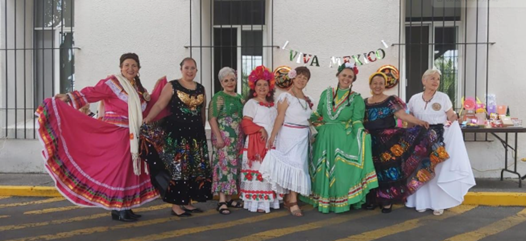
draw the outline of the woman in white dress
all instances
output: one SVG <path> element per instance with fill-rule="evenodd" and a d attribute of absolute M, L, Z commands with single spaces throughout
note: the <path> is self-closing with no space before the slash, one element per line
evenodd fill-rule
<path fill-rule="evenodd" d="M 407 198 L 406 207 L 415 208 L 418 212 L 423 212 L 428 209 L 434 210 L 433 215 L 439 215 L 443 214 L 444 210 L 450 208 L 460 205 L 469 189 L 475 185 L 475 182 L 468 155 L 465 146 L 461 130 L 457 120 L 457 116 L 452 107 L 452 102 L 446 94 L 437 90 L 440 84 L 441 71 L 429 69 L 425 72 L 422 78 L 424 88 L 424 92 L 413 95 L 408 103 L 408 107 L 410 111 L 416 118 L 428 122 L 438 135 L 442 135 L 446 150 L 450 158 L 444 162 L 438 164 L 435 169 L 435 177 L 419 189 L 412 195 Z M 445 122 L 452 122 L 450 126 L 443 127 Z"/>
<path fill-rule="evenodd" d="M 243 153 L 241 176 L 241 183 L 240 196 L 244 203 L 244 208 L 252 212 L 270 213 L 270 208 L 279 209 L 279 200 L 270 183 L 264 179 L 259 171 L 261 166 L 262 161 L 267 152 L 266 144 L 269 135 L 272 131 L 277 112 L 273 98 L 275 82 L 274 76 L 269 70 L 261 65 L 251 72 L 249 79 L 250 92 L 249 97 L 243 109 L 243 118 L 241 125 L 246 137 Z"/>
<path fill-rule="evenodd" d="M 289 76 L 292 80 L 292 86 L 290 90 L 284 93 L 279 96 L 277 105 L 278 113 L 272 132 L 268 141 L 269 150 L 264 159 L 260 171 L 263 175 L 263 178 L 270 182 L 274 191 L 279 194 L 288 194 L 284 202 L 284 206 L 287 207 L 293 216 L 302 216 L 302 212 L 297 203 L 298 199 L 298 193 L 305 196 L 309 196 L 311 189 L 311 182 L 308 170 L 309 138 L 309 119 L 312 113 L 312 104 L 309 98 L 302 93 L 310 77 L 310 71 L 305 67 L 301 66 L 290 72 Z"/>

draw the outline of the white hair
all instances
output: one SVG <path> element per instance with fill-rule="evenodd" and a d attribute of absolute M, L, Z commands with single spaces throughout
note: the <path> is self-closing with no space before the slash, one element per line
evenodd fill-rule
<path fill-rule="evenodd" d="M 441 71 L 437 69 L 427 69 L 429 70 L 425 71 L 422 77 L 423 81 L 424 80 L 429 76 L 431 75 L 438 74 L 440 77 L 441 75 Z"/>
<path fill-rule="evenodd" d="M 219 81 L 221 81 L 227 76 L 230 74 L 234 74 L 232 75 L 236 76 L 236 71 L 232 68 L 228 67 L 224 67 L 219 71 L 218 75 Z"/>

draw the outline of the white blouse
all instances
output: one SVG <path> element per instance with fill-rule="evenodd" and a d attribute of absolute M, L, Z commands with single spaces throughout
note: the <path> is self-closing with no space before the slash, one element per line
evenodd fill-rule
<path fill-rule="evenodd" d="M 254 99 L 249 99 L 245 104 L 243 108 L 243 116 L 246 116 L 252 118 L 254 123 L 264 128 L 269 135 L 272 131 L 275 119 L 277 115 L 277 110 L 275 106 L 271 107 L 261 106 L 258 101 Z"/>
<path fill-rule="evenodd" d="M 312 113 L 312 112 L 307 101 L 303 99 L 300 99 L 294 96 L 287 92 L 283 92 L 278 98 L 278 103 L 281 103 L 286 100 L 289 105 L 286 111 L 285 116 L 284 122 L 289 123 L 308 126 L 309 124 L 309 119 Z"/>
<path fill-rule="evenodd" d="M 429 103 L 427 103 L 427 107 L 422 97 L 423 93 L 419 93 L 412 96 L 407 105 L 411 113 L 417 118 L 421 120 L 426 121 L 430 124 L 442 124 L 447 122 L 447 114 L 446 112 L 452 108 L 452 103 L 448 95 L 442 92 L 437 91 Z"/>

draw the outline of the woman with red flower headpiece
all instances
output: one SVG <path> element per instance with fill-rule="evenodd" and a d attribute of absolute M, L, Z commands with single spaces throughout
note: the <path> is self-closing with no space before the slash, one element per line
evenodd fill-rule
<path fill-rule="evenodd" d="M 209 105 L 209 121 L 211 128 L 211 138 L 214 149 L 212 162 L 213 168 L 212 191 L 215 195 L 219 195 L 219 202 L 217 208 L 218 212 L 225 215 L 230 213 L 229 207 L 239 208 L 243 207 L 243 203 L 231 199 L 231 196 L 238 194 L 238 184 L 239 164 L 241 160 L 240 152 L 243 146 L 243 135 L 241 125 L 243 105 L 242 96 L 236 93 L 237 79 L 235 70 L 229 67 L 224 67 L 219 72 L 218 77 L 223 90 L 216 93 L 213 97 Z"/>
<path fill-rule="evenodd" d="M 367 193 L 378 186 L 376 174 L 372 160 L 370 136 L 366 133 L 362 122 L 364 118 L 365 110 L 364 101 L 360 94 L 352 91 L 352 85 L 358 73 L 358 69 L 353 64 L 345 63 L 339 67 L 337 72 L 338 84 L 336 88 L 327 88 L 321 95 L 316 112 L 312 115 L 311 120 L 318 132 L 313 147 L 313 155 L 310 172 L 312 183 L 312 195 L 301 199 L 311 204 L 323 213 L 333 212 L 338 213 L 349 211 L 351 207 L 358 208 L 365 202 Z"/>
<path fill-rule="evenodd" d="M 285 207 L 287 207 L 293 216 L 303 216 L 298 205 L 297 194 L 306 195 L 310 194 L 311 181 L 308 174 L 309 134 L 309 118 L 312 113 L 310 99 L 304 95 L 303 90 L 307 84 L 310 77 L 310 72 L 307 67 L 301 66 L 289 72 L 289 76 L 292 80 L 292 85 L 289 91 L 281 94 L 278 98 L 278 113 L 270 136 L 266 144 L 270 149 L 266 155 L 261 166 L 260 171 L 263 176 L 271 185 L 274 191 L 279 194 L 288 194 L 285 203 Z M 273 145 L 277 148 L 272 149 Z"/>
<path fill-rule="evenodd" d="M 274 104 L 274 98 L 273 98 L 275 82 L 274 75 L 268 69 L 263 66 L 259 66 L 250 73 L 249 78 L 249 82 L 250 92 L 246 103 L 243 109 L 243 118 L 241 125 L 245 134 L 247 135 L 243 152 L 243 157 L 241 173 L 241 185 L 240 196 L 244 201 L 244 208 L 252 212 L 270 213 L 270 208 L 279 209 L 279 200 L 270 183 L 264 179 L 262 175 L 259 171 L 263 160 L 267 152 L 266 143 L 269 135 L 273 129 L 274 121 L 277 115 L 277 110 Z"/>

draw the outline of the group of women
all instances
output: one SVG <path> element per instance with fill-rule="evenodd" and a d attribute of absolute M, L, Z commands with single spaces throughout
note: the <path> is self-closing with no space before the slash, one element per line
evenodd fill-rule
<path fill-rule="evenodd" d="M 64 196 L 77 205 L 102 207 L 111 211 L 112 219 L 129 222 L 141 218 L 132 209 L 154 199 L 160 194 L 162 200 L 172 204 L 171 214 L 184 217 L 204 211 L 192 205 L 192 201 L 203 202 L 218 195 L 217 211 L 221 214 L 231 214 L 230 208 L 244 208 L 252 212 L 267 213 L 283 204 L 293 216 L 303 216 L 298 200 L 311 204 L 321 212 L 345 212 L 353 208 L 373 209 L 380 204 L 383 213 L 391 212 L 392 203 L 401 202 L 420 211 L 432 209 L 437 216 L 445 209 L 459 205 L 467 192 L 475 183 L 458 124 L 444 127 L 443 122 L 457 120 L 449 97 L 437 91 L 440 81 L 440 72 L 428 70 L 421 79 L 426 91 L 412 97 L 407 107 L 398 97 L 383 94 L 387 78 L 383 73 L 374 73 L 369 79 L 372 97 L 364 99 L 352 89 L 359 70 L 348 62 L 338 67 L 336 75 L 338 82 L 335 88 L 330 87 L 323 91 L 316 109 L 303 91 L 312 76 L 307 67 L 298 67 L 288 73 L 293 85 L 274 100 L 275 80 L 272 71 L 262 65 L 254 69 L 247 78 L 251 94 L 245 99 L 236 92 L 237 80 L 236 71 L 229 67 L 222 68 L 217 75 L 223 89 L 212 97 L 208 107 L 208 119 L 211 129 L 213 153 L 210 160 L 205 131 L 207 99 L 202 85 L 194 81 L 197 71 L 195 59 L 185 58 L 180 64 L 181 78 L 170 81 L 163 77 L 156 83 L 151 95 L 142 85 L 139 77 L 140 61 L 136 54 L 128 53 L 121 56 L 119 74 L 109 76 L 91 87 L 46 99 L 37 111 L 40 137 L 44 146 L 43 153 L 47 170 L 55 181 L 57 188 Z M 98 120 L 77 111 L 90 103 L 100 101 Z M 395 117 L 417 126 L 408 128 L 395 127 Z"/>

